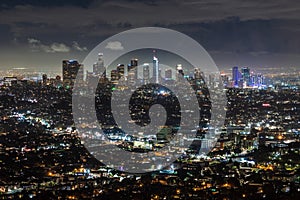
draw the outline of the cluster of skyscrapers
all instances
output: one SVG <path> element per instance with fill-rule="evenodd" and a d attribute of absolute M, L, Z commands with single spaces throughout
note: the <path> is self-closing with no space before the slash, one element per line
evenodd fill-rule
<path fill-rule="evenodd" d="M 183 69 L 181 64 L 177 64 L 176 69 L 172 69 L 172 68 L 165 65 L 160 65 L 158 59 L 155 54 L 155 51 L 153 51 L 153 63 L 144 63 L 139 65 L 137 58 L 133 58 L 128 65 L 119 64 L 113 69 L 109 68 L 105 68 L 104 63 L 103 56 L 102 52 L 98 54 L 98 60 L 93 66 L 92 72 L 86 70 L 86 81 L 87 83 L 98 80 L 109 80 L 113 83 L 117 83 L 124 76 L 124 80 L 134 84 L 135 81 L 139 80 L 146 84 L 150 82 L 158 83 L 162 80 L 169 81 L 174 80 L 178 78 L 175 73 L 183 75 Z M 79 63 L 75 60 L 63 60 L 62 66 L 63 74 L 63 81 L 64 85 L 73 86 L 76 79 L 78 81 L 84 80 L 84 70 L 83 65 Z"/>
<path fill-rule="evenodd" d="M 257 74 L 251 73 L 250 69 L 247 67 L 242 67 L 240 72 L 237 66 L 236 66 L 232 68 L 232 82 L 230 86 L 233 87 L 245 88 L 248 87 L 263 87 L 265 83 L 263 75 L 259 73 Z"/>
<path fill-rule="evenodd" d="M 92 72 L 88 71 L 86 73 L 86 81 L 87 83 L 99 80 L 109 80 L 113 83 L 118 83 L 124 76 L 123 80 L 133 84 L 137 81 L 141 81 L 145 84 L 150 82 L 159 83 L 162 81 L 170 81 L 178 79 L 179 75 L 184 76 L 183 68 L 181 64 L 177 64 L 175 69 L 159 63 L 159 59 L 155 56 L 155 51 L 153 51 L 153 63 L 144 63 L 139 65 L 137 58 L 133 58 L 128 65 L 118 64 L 114 69 L 104 67 L 103 53 L 99 53 L 97 62 L 94 63 Z M 254 73 L 247 67 L 242 67 L 239 71 L 239 67 L 236 66 L 232 68 L 232 73 L 231 77 L 224 73 L 219 74 L 222 75 L 217 77 L 213 74 L 207 75 L 209 82 L 206 84 L 222 84 L 226 87 L 245 88 L 261 88 L 265 86 L 265 77 L 260 73 Z M 64 85 L 72 86 L 77 76 L 77 81 L 84 81 L 84 73 L 83 66 L 75 60 L 63 60 L 63 81 Z M 192 75 L 195 79 L 198 73 L 202 78 L 205 78 L 204 74 L 199 71 L 197 68 Z M 186 72 L 188 76 L 190 72 Z"/>

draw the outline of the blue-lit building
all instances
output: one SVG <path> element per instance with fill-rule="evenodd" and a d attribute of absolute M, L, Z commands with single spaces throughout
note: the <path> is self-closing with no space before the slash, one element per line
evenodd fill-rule
<path fill-rule="evenodd" d="M 243 81 L 246 86 L 252 86 L 252 82 L 250 76 L 250 69 L 247 67 L 243 67 L 241 70 L 242 77 Z"/>
<path fill-rule="evenodd" d="M 233 85 L 234 87 L 238 87 L 239 83 L 239 79 L 241 78 L 241 75 L 237 66 L 234 66 L 232 69 L 232 75 Z"/>
<path fill-rule="evenodd" d="M 260 87 L 264 85 L 265 85 L 265 79 L 263 75 L 261 74 L 257 74 L 257 85 Z"/>

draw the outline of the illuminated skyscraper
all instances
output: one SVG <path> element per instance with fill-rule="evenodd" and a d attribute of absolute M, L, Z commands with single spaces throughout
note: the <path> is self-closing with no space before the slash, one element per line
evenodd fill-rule
<path fill-rule="evenodd" d="M 73 60 L 63 60 L 62 64 L 63 70 L 63 81 L 64 85 L 69 86 L 73 86 L 76 79 L 76 76 L 78 81 L 83 81 L 83 67 L 82 65 L 77 62 L 79 61 Z"/>
<path fill-rule="evenodd" d="M 138 75 L 137 70 L 138 63 L 138 59 L 134 58 L 134 60 L 133 58 L 128 66 L 127 71 L 128 80 L 132 83 L 134 83 L 137 78 Z"/>
<path fill-rule="evenodd" d="M 155 50 L 152 52 L 154 53 L 153 58 L 153 78 L 155 81 L 155 83 L 159 83 L 159 63 L 158 59 L 155 55 Z"/>
<path fill-rule="evenodd" d="M 97 61 L 93 66 L 93 73 L 96 75 L 102 75 L 103 71 L 104 73 L 104 66 L 103 53 L 99 53 L 98 55 L 98 59 Z M 102 70 L 102 73 L 101 72 Z"/>
<path fill-rule="evenodd" d="M 110 74 L 111 79 L 111 83 L 112 81 L 115 85 L 117 83 L 119 79 L 118 75 L 118 71 L 114 69 L 115 70 L 111 70 L 111 76 Z"/>
<path fill-rule="evenodd" d="M 264 85 L 265 85 L 265 78 L 262 74 L 258 74 L 257 77 L 257 85 L 260 87 Z"/>
<path fill-rule="evenodd" d="M 124 77 L 125 72 L 125 68 L 124 64 L 119 64 L 117 67 L 118 79 L 120 79 L 123 75 Z"/>
<path fill-rule="evenodd" d="M 135 67 L 133 66 L 138 66 L 138 59 L 135 58 L 131 60 L 130 66 Z"/>
<path fill-rule="evenodd" d="M 251 84 L 250 73 L 250 69 L 248 67 L 244 67 L 241 69 L 242 75 L 242 76 L 244 83 L 248 86 L 252 85 Z"/>
<path fill-rule="evenodd" d="M 240 77 L 240 73 L 237 66 L 236 66 L 232 68 L 232 74 L 233 86 L 236 87 L 238 86 Z"/>

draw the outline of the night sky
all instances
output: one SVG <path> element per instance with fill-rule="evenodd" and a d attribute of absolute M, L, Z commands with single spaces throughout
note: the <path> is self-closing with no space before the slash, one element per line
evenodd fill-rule
<path fill-rule="evenodd" d="M 62 59 L 76 59 L 80 61 L 99 43 L 108 37 L 121 31 L 144 26 L 156 26 L 170 28 L 185 33 L 198 41 L 211 55 L 220 68 L 230 68 L 235 65 L 255 68 L 266 67 L 300 67 L 300 1 L 286 0 L 266 0 L 262 1 L 250 0 L 138 0 L 50 0 L 0 0 L 0 70 L 5 70 L 16 67 L 26 67 L 32 69 L 60 72 Z"/>

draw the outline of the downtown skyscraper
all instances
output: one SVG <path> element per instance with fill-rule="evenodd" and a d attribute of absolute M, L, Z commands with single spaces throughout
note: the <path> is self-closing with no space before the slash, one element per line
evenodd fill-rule
<path fill-rule="evenodd" d="M 155 50 L 152 52 L 154 53 L 153 58 L 153 78 L 158 85 L 159 82 L 159 63 L 158 59 L 155 54 Z"/>
<path fill-rule="evenodd" d="M 65 86 L 73 86 L 76 79 L 77 76 L 77 80 L 82 80 L 83 82 L 83 65 L 82 65 L 75 60 L 63 60 L 62 65 L 63 82 Z"/>

